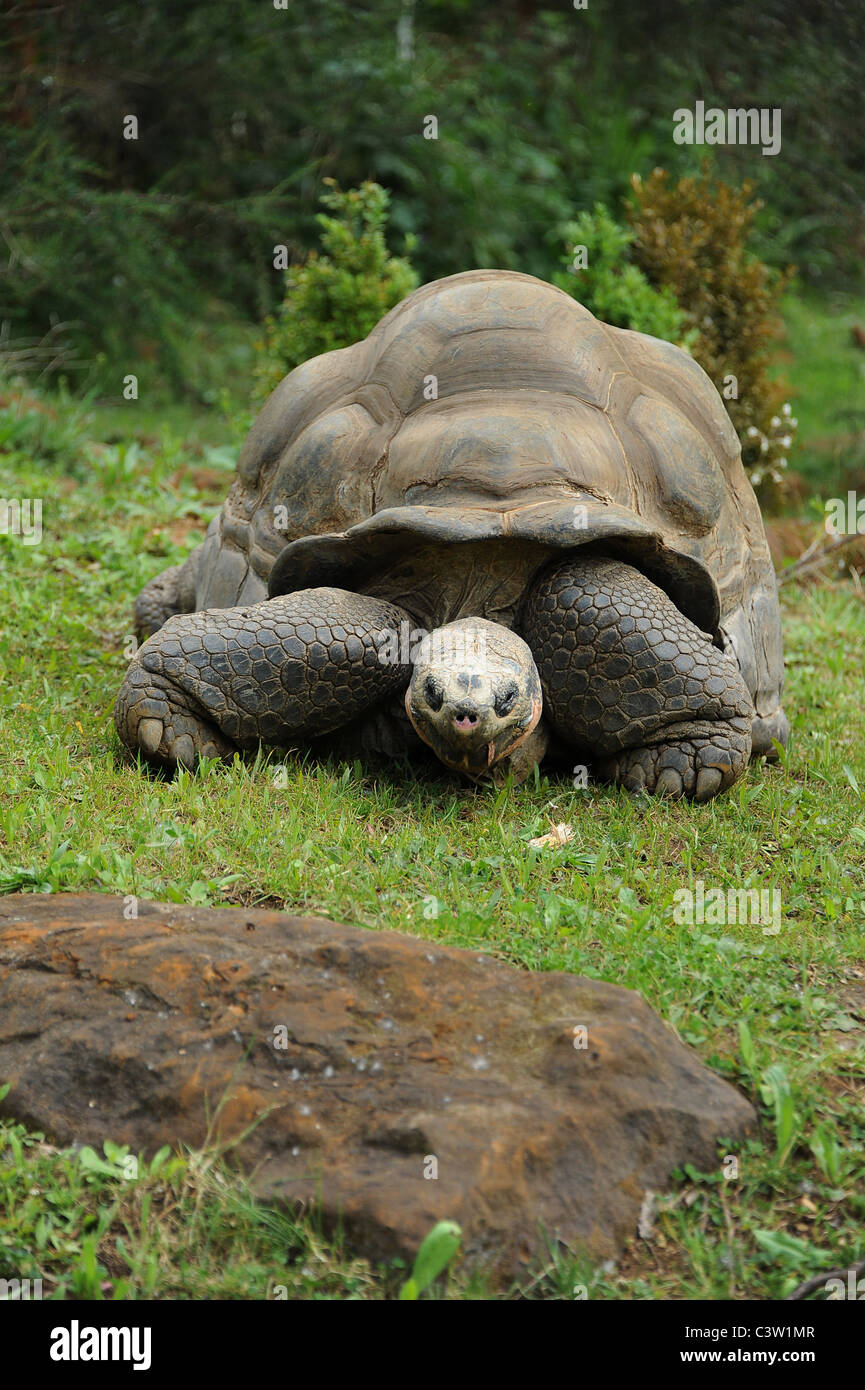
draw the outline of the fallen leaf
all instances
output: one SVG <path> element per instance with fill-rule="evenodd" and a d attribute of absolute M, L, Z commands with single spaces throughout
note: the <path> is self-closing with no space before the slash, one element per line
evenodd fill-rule
<path fill-rule="evenodd" d="M 569 842 L 573 837 L 574 832 L 571 826 L 565 823 L 554 824 L 550 822 L 551 828 L 549 832 L 539 837 L 534 838 L 529 841 L 530 847 L 543 848 L 548 846 L 559 847 Z"/>

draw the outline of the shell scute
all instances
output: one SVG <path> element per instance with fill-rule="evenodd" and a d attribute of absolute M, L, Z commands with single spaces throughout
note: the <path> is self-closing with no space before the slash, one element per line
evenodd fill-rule
<path fill-rule="evenodd" d="M 660 506 L 671 520 L 693 535 L 704 535 L 715 525 L 721 512 L 726 490 L 716 455 L 709 447 L 703 435 L 669 402 L 640 393 L 632 403 L 627 414 L 628 425 L 641 437 L 651 457 L 651 471 L 638 475 L 642 488 L 640 511 Z"/>

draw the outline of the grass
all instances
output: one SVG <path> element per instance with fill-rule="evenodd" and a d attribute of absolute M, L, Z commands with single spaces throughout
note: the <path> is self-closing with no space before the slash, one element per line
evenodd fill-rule
<path fill-rule="evenodd" d="M 865 350 L 853 342 L 852 329 L 857 326 L 865 331 L 865 297 L 837 294 L 831 297 L 788 294 L 782 305 L 786 333 L 783 372 L 793 387 L 791 400 L 799 425 L 797 451 L 791 464 L 824 500 L 845 488 L 865 486 Z"/>
<path fill-rule="evenodd" d="M 777 1298 L 814 1272 L 865 1257 L 865 714 L 862 702 L 865 614 L 861 593 L 844 583 L 783 590 L 792 741 L 783 766 L 755 765 L 732 793 L 706 807 L 657 802 L 541 776 L 521 790 L 479 791 L 401 769 L 315 763 L 293 753 L 162 780 L 142 776 L 120 753 L 110 713 L 126 662 L 132 596 L 153 573 L 187 555 L 225 494 L 232 458 L 203 432 L 193 449 L 130 402 L 130 427 L 94 444 L 94 419 L 78 419 L 71 405 L 52 420 L 32 404 L 0 408 L 0 497 L 42 497 L 44 536 L 39 546 L 0 534 L 0 610 L 11 617 L 0 634 L 0 699 L 6 756 L 0 822 L 0 891 L 98 891 L 204 904 L 261 904 L 483 949 L 526 969 L 575 971 L 637 989 L 707 1064 L 749 1093 L 760 1111 L 760 1132 L 738 1153 L 739 1179 L 688 1171 L 660 1203 L 651 1238 L 635 1240 L 615 1267 L 596 1270 L 559 1252 L 540 1262 L 514 1295 L 569 1299 L 579 1284 L 594 1298 Z M 0 1131 L 0 1278 L 41 1274 L 53 1296 L 261 1298 L 284 1286 L 292 1298 L 388 1297 L 404 1271 L 373 1269 L 306 1224 L 255 1205 L 223 1154 L 168 1155 L 129 1178 L 112 1147 L 103 1164 L 55 1149 L 9 1120 Z M 758 926 L 690 927 L 673 920 L 674 893 L 702 877 L 707 887 L 780 889 L 783 929 L 769 937 Z M 537 850 L 527 843 L 552 821 L 571 823 L 575 837 L 561 849 Z M 481 1297 L 484 1285 L 456 1264 L 442 1297 Z"/>

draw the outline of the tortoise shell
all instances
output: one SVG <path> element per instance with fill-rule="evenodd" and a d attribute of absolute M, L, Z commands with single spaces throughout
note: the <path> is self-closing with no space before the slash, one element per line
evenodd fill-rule
<path fill-rule="evenodd" d="M 776 581 L 757 502 L 742 465 L 738 438 L 715 386 L 689 355 L 667 342 L 603 324 L 566 293 L 527 274 L 480 269 L 427 284 L 396 306 L 361 343 L 309 360 L 287 376 L 268 399 L 246 439 L 229 496 L 209 530 L 197 568 L 196 607 L 225 607 L 324 583 L 357 589 L 367 576 L 402 554 L 430 546 L 512 538 L 537 543 L 554 552 L 591 546 L 635 564 L 720 646 L 733 650 L 760 716 L 777 710 L 784 675 Z"/>

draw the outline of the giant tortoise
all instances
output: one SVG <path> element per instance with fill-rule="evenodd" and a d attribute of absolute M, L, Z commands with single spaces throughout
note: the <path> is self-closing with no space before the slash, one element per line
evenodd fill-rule
<path fill-rule="evenodd" d="M 120 738 L 151 763 L 170 768 L 259 746 L 335 746 L 343 751 L 413 757 L 430 746 L 441 762 L 475 780 L 510 769 L 523 778 L 547 751 L 577 760 L 630 789 L 707 800 L 742 776 L 750 755 L 768 754 L 787 740 L 780 621 L 775 579 L 757 501 L 742 466 L 738 439 L 715 387 L 688 354 L 664 341 L 604 324 L 563 291 L 525 274 L 479 269 L 425 285 L 396 306 L 362 342 L 308 361 L 282 380 L 250 429 L 227 500 L 197 551 L 147 584 L 134 607 L 142 643 L 127 672 L 114 711 Z"/>

